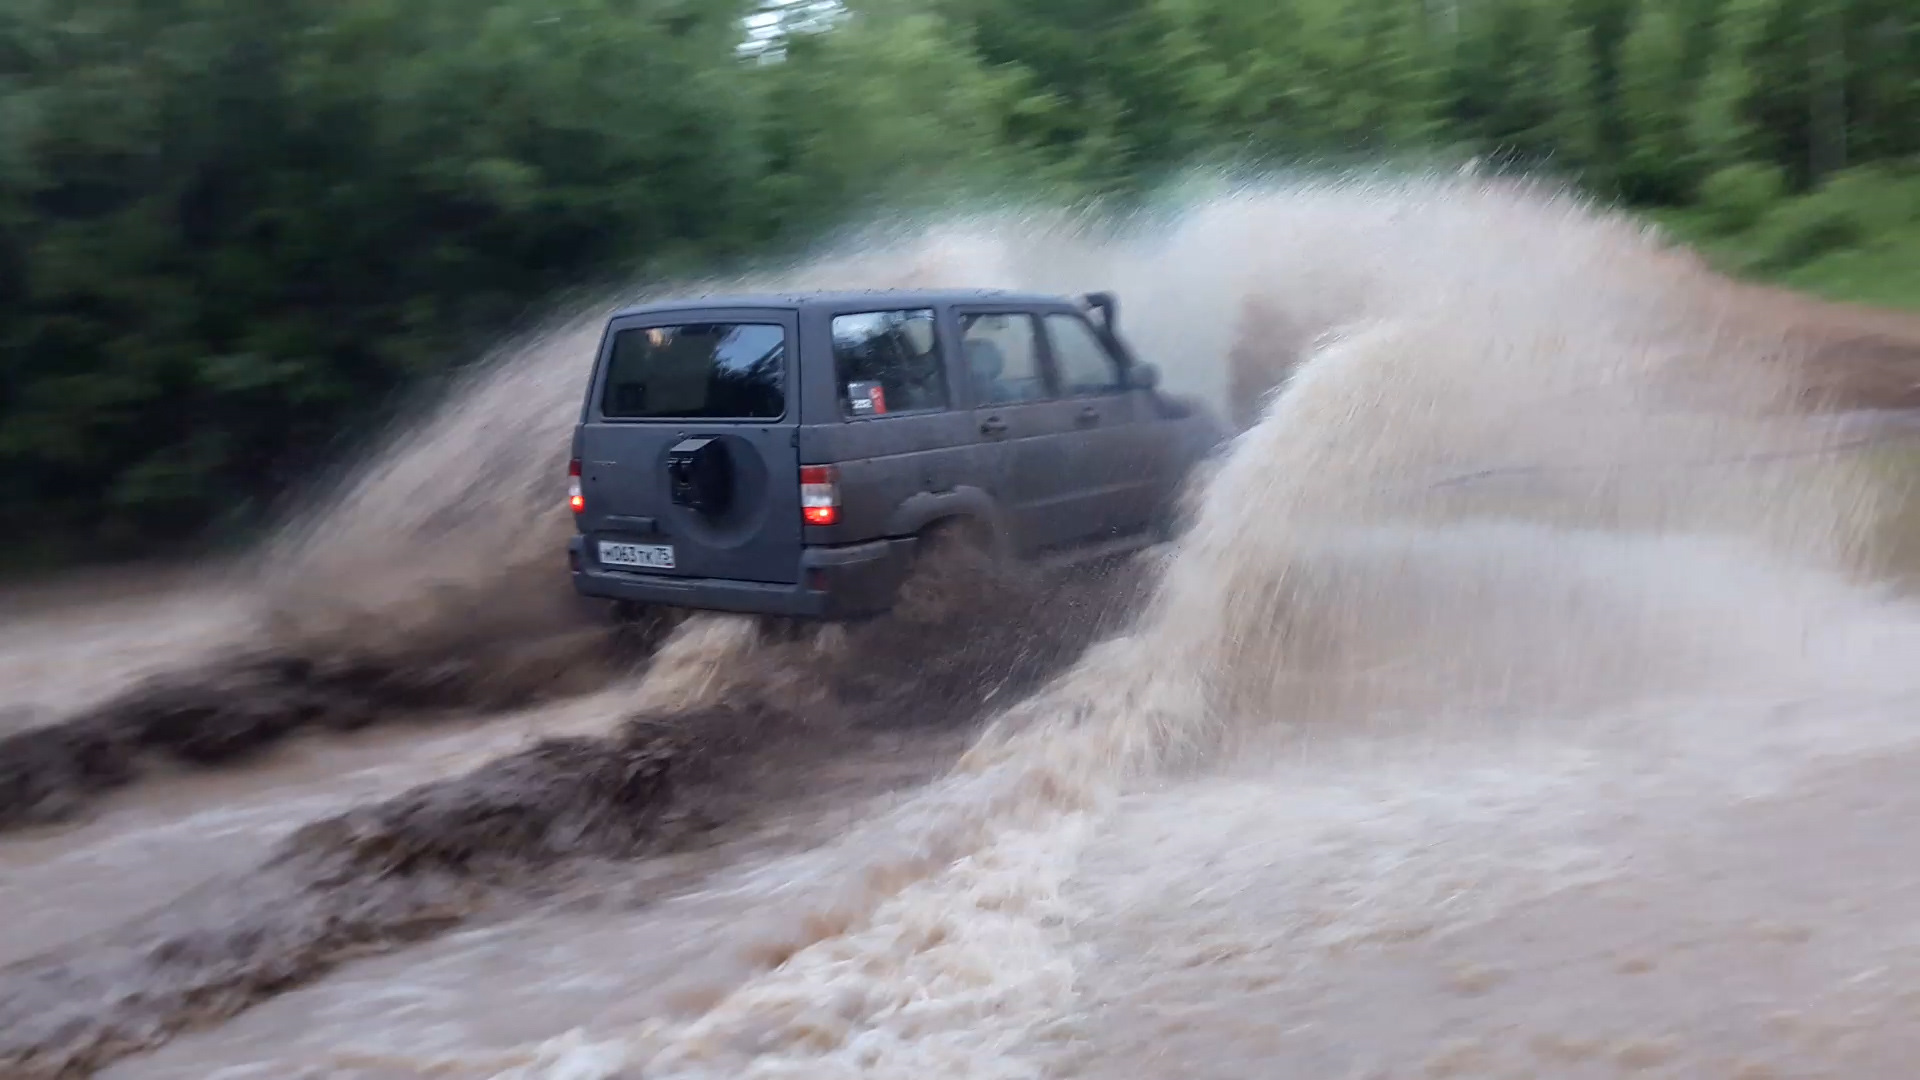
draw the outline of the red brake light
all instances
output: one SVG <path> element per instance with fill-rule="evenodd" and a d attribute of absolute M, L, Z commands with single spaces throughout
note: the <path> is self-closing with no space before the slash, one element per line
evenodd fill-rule
<path fill-rule="evenodd" d="M 836 466 L 802 466 L 800 470 L 801 498 L 804 520 L 808 525 L 825 526 L 837 523 L 840 499 L 838 487 L 838 471 Z"/>
<path fill-rule="evenodd" d="M 569 464 L 569 490 L 568 503 L 571 510 L 576 514 L 584 511 L 585 503 L 581 480 L 582 471 L 580 459 L 572 459 Z"/>

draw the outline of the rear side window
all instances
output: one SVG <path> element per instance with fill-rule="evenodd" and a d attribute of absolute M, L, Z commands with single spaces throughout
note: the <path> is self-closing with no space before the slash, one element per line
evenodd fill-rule
<path fill-rule="evenodd" d="M 1052 396 L 1041 369 L 1036 322 L 1031 314 L 969 314 L 962 319 L 962 343 L 977 407 L 1046 400 Z"/>
<path fill-rule="evenodd" d="M 839 315 L 831 321 L 838 391 L 843 415 L 851 419 L 948 408 L 947 377 L 936 334 L 932 309 L 912 309 Z"/>
<path fill-rule="evenodd" d="M 690 323 L 681 325 L 617 330 L 611 349 L 601 411 L 604 417 L 618 419 L 722 419 L 767 420 L 780 418 L 785 411 L 786 333 L 782 325 L 766 323 Z"/>

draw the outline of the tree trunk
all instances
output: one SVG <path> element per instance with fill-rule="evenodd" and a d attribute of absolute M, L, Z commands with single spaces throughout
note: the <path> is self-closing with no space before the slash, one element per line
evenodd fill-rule
<path fill-rule="evenodd" d="M 1848 150 L 1845 37 L 1846 0 L 1824 0 L 1809 13 L 1810 109 L 1809 145 L 1811 173 L 1815 183 L 1847 167 Z"/>

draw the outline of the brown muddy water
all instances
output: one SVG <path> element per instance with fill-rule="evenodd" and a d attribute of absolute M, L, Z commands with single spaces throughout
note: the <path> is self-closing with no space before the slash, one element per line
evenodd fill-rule
<path fill-rule="evenodd" d="M 511 349 L 442 411 L 402 432 L 243 571 L 143 600 L 43 605 L 0 624 L 0 675 L 31 709 L 0 750 L 0 1075 L 12 1077 L 1023 1077 L 1904 1077 L 1920 1039 L 1920 877 L 1907 836 L 1920 806 L 1920 611 L 1873 569 L 1888 491 L 1857 454 L 1818 327 L 1710 276 L 1623 221 L 1549 194 L 1457 178 L 1243 190 L 1117 226 L 1046 213 L 970 218 L 819 258 L 771 285 L 976 285 L 1119 290 L 1129 334 L 1170 376 L 1250 425 L 1192 491 L 1190 528 L 1169 548 L 1071 576 L 999 574 L 949 553 L 894 616 L 842 630 L 785 632 L 700 616 L 617 639 L 569 604 L 553 558 L 569 525 L 555 494 L 590 324 Z"/>

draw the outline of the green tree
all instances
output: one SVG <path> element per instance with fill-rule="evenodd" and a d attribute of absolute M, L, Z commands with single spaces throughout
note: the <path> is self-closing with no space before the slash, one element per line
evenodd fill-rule
<path fill-rule="evenodd" d="M 1491 0 L 1462 7 L 1458 34 L 1444 75 L 1446 128 L 1457 138 L 1481 151 L 1536 165 L 1553 160 L 1565 145 L 1566 125 L 1561 112 L 1564 95 L 1582 79 L 1569 79 L 1570 68 L 1577 71 L 1579 60 L 1564 53 L 1568 33 L 1557 10 L 1536 0 Z"/>
<path fill-rule="evenodd" d="M 334 452 L 342 436 L 399 390 L 458 361 L 545 294 L 603 272 L 635 252 L 742 249 L 753 240 L 758 171 L 747 89 L 732 75 L 736 10 L 720 5 L 676 7 L 622 0 L 287 3 L 269 8 L 236 0 L 128 4 L 91 0 L 9 25 L 15 94 L 6 129 L 6 252 L 4 397 L 0 397 L 0 534 L 76 536 L 123 550 L 191 533 L 211 518 L 255 519 L 268 498 Z"/>
<path fill-rule="evenodd" d="M 1399 0 L 1294 0 L 1279 4 L 1246 0 L 1161 0 L 1154 12 L 1170 47 L 1156 62 L 1162 79 L 1177 87 L 1176 102 L 1188 121 L 1190 153 L 1224 145 L 1245 148 L 1257 156 L 1307 156 L 1369 152 L 1426 141 L 1432 129 L 1436 71 L 1422 9 Z"/>
<path fill-rule="evenodd" d="M 1910 0 L 859 0 L 773 0 L 776 35 L 757 53 L 741 49 L 750 0 L 18 0 L 0 12 L 0 538 L 78 553 L 125 552 L 258 524 L 273 500 L 336 455 L 404 393 L 478 355 L 491 339 L 567 289 L 744 255 L 813 235 L 854 213 L 1034 184 L 1071 194 L 1140 192 L 1190 161 L 1370 161 L 1405 151 L 1490 155 L 1568 175 L 1604 196 L 1701 207 L 1722 233 L 1760 230 L 1773 265 L 1908 222 L 1904 170 L 1920 147 L 1920 9 Z"/>
<path fill-rule="evenodd" d="M 1754 91 L 1754 74 L 1748 58 L 1764 31 L 1768 0 L 1729 0 L 1715 23 L 1710 56 L 1698 92 L 1688 111 L 1689 139 L 1698 154 L 1703 172 L 1724 169 L 1757 159 L 1764 151 L 1751 116 L 1751 101 Z"/>
<path fill-rule="evenodd" d="M 1657 0 L 1644 0 L 1622 47 L 1620 66 L 1621 111 L 1627 131 L 1627 150 L 1617 184 L 1625 196 L 1640 202 L 1678 203 L 1690 194 L 1697 160 L 1688 119 L 1691 85 L 1688 77 L 1685 28 L 1675 7 Z"/>
<path fill-rule="evenodd" d="M 763 183 L 769 226 L 827 225 L 848 206 L 880 200 L 898 204 L 987 189 L 1016 175 L 1020 155 L 1007 146 L 1008 131 L 1028 89 L 1017 69 L 990 69 L 979 65 L 940 16 L 880 3 L 856 8 L 829 30 L 799 35 L 787 45 L 784 61 L 753 71 L 756 94 L 766 102 L 763 144 L 768 155 Z"/>

